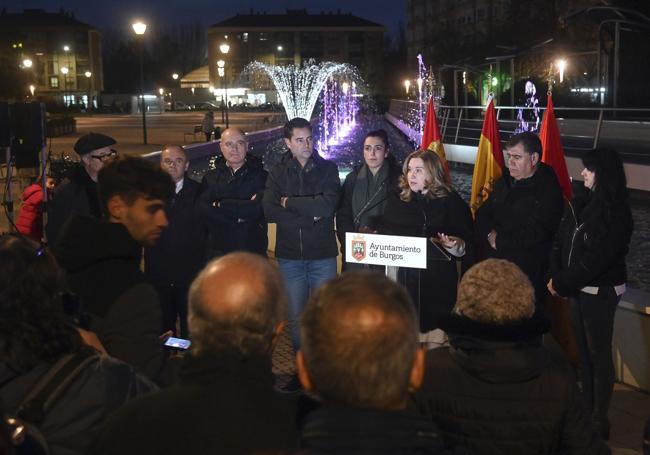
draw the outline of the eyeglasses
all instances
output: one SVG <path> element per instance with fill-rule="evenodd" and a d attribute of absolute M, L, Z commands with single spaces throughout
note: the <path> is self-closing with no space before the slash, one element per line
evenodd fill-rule
<path fill-rule="evenodd" d="M 102 162 L 106 161 L 116 156 L 117 155 L 117 151 L 115 150 L 111 150 L 110 153 L 102 155 L 90 155 L 91 158 L 96 159 Z"/>

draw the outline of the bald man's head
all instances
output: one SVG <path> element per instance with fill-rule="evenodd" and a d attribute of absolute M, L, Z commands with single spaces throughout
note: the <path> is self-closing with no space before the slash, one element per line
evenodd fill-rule
<path fill-rule="evenodd" d="M 363 408 L 385 409 L 398 407 L 406 401 L 415 357 L 418 350 L 418 327 L 412 303 L 403 288 L 382 275 L 371 272 L 345 273 L 321 287 L 311 298 L 301 320 L 302 357 L 312 388 L 325 402 Z"/>
<path fill-rule="evenodd" d="M 233 253 L 209 262 L 192 284 L 189 295 L 189 326 L 193 341 L 193 353 L 198 354 L 208 351 L 216 352 L 235 351 L 243 355 L 258 353 L 268 353 L 276 331 L 283 320 L 286 298 L 283 282 L 277 269 L 269 263 L 267 259 L 250 253 Z"/>
<path fill-rule="evenodd" d="M 235 170 L 239 169 L 245 163 L 248 150 L 248 141 L 243 131 L 238 128 L 228 128 L 221 134 L 220 148 L 228 165 Z"/>

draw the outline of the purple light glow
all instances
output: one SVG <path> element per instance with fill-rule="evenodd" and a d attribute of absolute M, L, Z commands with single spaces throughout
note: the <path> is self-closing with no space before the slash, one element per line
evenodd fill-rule
<path fill-rule="evenodd" d="M 356 82 L 340 81 L 331 76 L 325 84 L 321 97 L 322 105 L 322 111 L 320 121 L 321 126 L 320 135 L 316 145 L 320 153 L 325 157 L 331 157 L 335 152 L 335 147 L 344 144 L 346 139 L 351 135 L 357 125 L 357 118 L 359 110 L 359 98 L 357 94 L 357 86 Z"/>

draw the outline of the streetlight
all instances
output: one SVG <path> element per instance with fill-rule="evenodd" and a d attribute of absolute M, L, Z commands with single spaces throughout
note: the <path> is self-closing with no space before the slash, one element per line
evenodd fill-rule
<path fill-rule="evenodd" d="M 31 68 L 33 64 L 32 60 L 28 58 L 25 58 L 22 63 L 24 68 Z"/>
<path fill-rule="evenodd" d="M 227 89 L 227 80 L 225 72 L 225 60 L 220 60 L 217 65 L 221 68 L 223 73 L 222 78 L 224 90 L 224 98 L 223 96 L 225 107 L 225 112 L 226 128 L 230 127 L 229 126 L 229 111 Z M 219 46 L 220 51 L 224 56 L 228 54 L 230 47 L 227 43 L 224 43 Z"/>
<path fill-rule="evenodd" d="M 66 98 L 67 98 L 67 75 L 69 71 L 69 69 L 65 66 L 60 68 L 61 75 L 62 73 L 64 77 L 64 103 L 66 106 L 69 105 Z"/>
<path fill-rule="evenodd" d="M 84 72 L 84 75 L 87 79 L 88 94 L 87 109 L 90 110 L 92 105 L 92 94 L 91 79 L 92 73 L 88 70 Z"/>
<path fill-rule="evenodd" d="M 64 52 L 68 52 L 70 51 L 70 47 L 68 45 L 64 45 L 63 48 Z"/>
<path fill-rule="evenodd" d="M 32 83 L 32 85 L 29 85 L 29 89 L 31 93 L 32 98 L 33 97 L 35 92 L 35 87 Z"/>
<path fill-rule="evenodd" d="M 180 77 L 179 76 L 178 73 L 173 73 L 172 76 L 173 79 L 176 80 Z"/>
<path fill-rule="evenodd" d="M 283 46 L 282 45 L 278 45 L 277 47 L 277 51 L 280 52 L 284 51 L 283 50 Z"/>
<path fill-rule="evenodd" d="M 559 59 L 556 61 L 556 65 L 559 71 L 560 84 L 561 82 L 562 84 L 564 77 L 564 73 L 567 63 L 568 62 L 564 59 Z"/>
<path fill-rule="evenodd" d="M 411 81 L 407 79 L 408 80 L 404 80 L 404 83 L 406 94 L 408 97 Z"/>
<path fill-rule="evenodd" d="M 143 137 L 143 141 L 144 145 L 147 145 L 146 115 L 146 108 L 144 94 L 144 80 L 143 57 L 144 38 L 143 36 L 146 30 L 147 26 L 145 23 L 139 21 L 132 24 L 133 29 L 135 34 L 139 37 L 140 47 L 139 51 L 140 67 L 140 79 L 142 119 Z"/>

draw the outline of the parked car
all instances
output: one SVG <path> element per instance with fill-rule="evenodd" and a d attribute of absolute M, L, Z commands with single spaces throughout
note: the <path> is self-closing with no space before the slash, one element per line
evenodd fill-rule
<path fill-rule="evenodd" d="M 193 109 L 196 110 L 213 110 L 215 111 L 220 109 L 221 108 L 214 103 L 209 101 L 203 101 L 205 102 L 200 102 L 193 105 Z"/>

